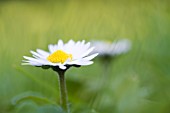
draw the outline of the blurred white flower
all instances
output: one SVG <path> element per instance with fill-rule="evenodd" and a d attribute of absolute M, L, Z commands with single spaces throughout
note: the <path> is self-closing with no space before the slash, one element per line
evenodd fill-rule
<path fill-rule="evenodd" d="M 76 66 L 89 65 L 93 63 L 92 59 L 96 57 L 99 54 L 92 52 L 95 54 L 88 55 L 93 51 L 94 47 L 90 47 L 90 42 L 86 43 L 85 43 L 84 39 L 83 41 L 74 42 L 73 40 L 68 41 L 68 43 L 64 44 L 62 40 L 60 40 L 59 39 L 58 44 L 51 45 L 53 44 L 51 44 L 48 46 L 49 52 L 39 49 L 36 50 L 36 52 L 32 51 L 29 51 L 32 53 L 33 57 L 22 56 L 27 60 L 23 60 L 23 61 L 22 65 L 26 65 L 41 66 L 39 67 L 44 66 L 59 67 L 59 69 L 64 70 L 70 67 L 71 66 Z"/>
<path fill-rule="evenodd" d="M 131 46 L 131 42 L 130 41 L 126 39 L 123 39 L 112 43 L 105 41 L 92 41 L 92 44 L 95 48 L 93 52 L 99 53 L 99 56 L 114 56 L 126 53 L 130 50 Z"/>

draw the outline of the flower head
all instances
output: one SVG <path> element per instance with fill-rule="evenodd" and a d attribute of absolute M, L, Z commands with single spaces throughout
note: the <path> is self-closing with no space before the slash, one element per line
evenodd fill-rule
<path fill-rule="evenodd" d="M 118 55 L 123 54 L 129 51 L 131 47 L 131 45 L 130 41 L 126 39 L 123 39 L 112 43 L 103 41 L 93 41 L 92 44 L 95 48 L 93 52 L 95 53 L 95 52 L 99 53 L 100 56 L 114 56 Z"/>
<path fill-rule="evenodd" d="M 73 40 L 68 41 L 65 45 L 61 39 L 60 41 L 59 39 L 58 44 L 51 45 L 53 44 L 51 44 L 48 46 L 49 52 L 39 49 L 37 49 L 35 53 L 35 51 L 29 51 L 31 52 L 33 57 L 22 56 L 25 58 L 25 59 L 22 64 L 25 65 L 30 65 L 43 67 L 44 66 L 57 67 L 62 70 L 65 70 L 71 66 L 76 66 L 89 65 L 93 63 L 92 59 L 96 57 L 98 54 L 99 53 L 95 53 L 90 55 L 89 54 L 93 51 L 94 47 L 90 47 L 90 42 L 86 43 L 85 43 L 84 39 L 83 41 L 74 42 Z"/>

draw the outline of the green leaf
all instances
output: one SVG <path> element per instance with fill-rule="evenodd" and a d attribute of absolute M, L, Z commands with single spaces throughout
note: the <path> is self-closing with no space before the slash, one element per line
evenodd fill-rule
<path fill-rule="evenodd" d="M 16 113 L 39 113 L 38 110 L 38 106 L 36 105 L 37 104 L 32 101 L 26 101 L 17 106 L 15 110 L 16 110 Z"/>
<path fill-rule="evenodd" d="M 16 105 L 24 101 L 26 101 L 31 100 L 40 105 L 47 104 L 56 104 L 56 103 L 52 101 L 38 93 L 34 92 L 26 92 L 24 93 L 23 93 L 14 97 L 12 100 L 12 104 L 15 105 Z"/>
<path fill-rule="evenodd" d="M 38 110 L 39 113 L 65 113 L 62 109 L 61 107 L 53 105 L 46 105 L 39 107 Z"/>
<path fill-rule="evenodd" d="M 35 102 L 31 101 L 26 101 L 22 103 L 16 107 L 16 113 L 65 113 L 60 106 L 49 104 L 44 105 L 40 106 L 38 106 Z"/>

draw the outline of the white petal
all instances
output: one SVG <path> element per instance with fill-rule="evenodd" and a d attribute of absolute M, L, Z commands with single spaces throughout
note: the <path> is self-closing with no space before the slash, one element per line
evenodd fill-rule
<path fill-rule="evenodd" d="M 47 58 L 45 56 L 38 54 L 38 53 L 31 50 L 30 52 L 32 53 L 35 58 L 38 58 L 36 57 L 41 58 Z"/>
<path fill-rule="evenodd" d="M 73 64 L 78 65 L 89 65 L 93 64 L 93 61 L 89 61 L 81 60 L 74 60 L 76 61 L 69 62 L 66 64 L 75 65 Z"/>
<path fill-rule="evenodd" d="M 59 68 L 64 70 L 65 68 L 66 70 L 66 66 L 62 65 L 59 65 Z"/>
<path fill-rule="evenodd" d="M 129 40 L 124 39 L 119 41 L 118 41 L 112 44 L 112 50 L 111 54 L 113 55 L 117 55 L 128 52 L 130 50 L 131 44 Z"/>
<path fill-rule="evenodd" d="M 38 66 L 42 66 L 42 64 L 40 63 L 29 61 L 25 62 L 20 64 L 23 65 L 29 65 Z"/>
<path fill-rule="evenodd" d="M 31 53 L 36 56 L 40 57 L 41 56 L 37 53 L 31 50 L 30 49 L 30 53 Z"/>
<path fill-rule="evenodd" d="M 31 62 L 28 60 L 22 60 L 22 62 L 27 63 Z"/>
<path fill-rule="evenodd" d="M 57 66 L 61 65 L 61 63 L 56 63 L 48 62 L 48 65 Z"/>
<path fill-rule="evenodd" d="M 48 44 L 48 48 L 50 52 L 51 53 L 55 52 L 55 45 L 50 44 L 49 46 Z"/>
<path fill-rule="evenodd" d="M 88 49 L 85 53 L 80 56 L 82 57 L 86 56 L 95 49 L 93 48 L 95 47 L 93 47 L 89 49 Z"/>
<path fill-rule="evenodd" d="M 41 55 L 45 57 L 49 56 L 49 53 L 43 50 L 39 49 L 37 49 L 37 52 Z"/>
<path fill-rule="evenodd" d="M 61 50 L 63 49 L 63 45 L 64 45 L 62 40 L 59 40 L 58 43 L 58 49 L 62 49 Z"/>
<path fill-rule="evenodd" d="M 90 42 L 86 44 L 83 43 L 85 43 L 84 39 L 81 44 L 80 43 L 79 47 L 76 47 L 80 50 L 78 51 L 85 53 L 83 52 L 87 51 L 90 46 Z"/>
<path fill-rule="evenodd" d="M 72 40 L 71 40 L 67 43 L 66 43 L 63 49 L 66 53 L 71 54 L 72 54 L 72 50 L 73 52 L 75 48 L 75 42 Z"/>
<path fill-rule="evenodd" d="M 39 63 L 43 65 L 49 64 L 48 63 L 48 61 L 46 60 L 41 59 L 37 59 L 30 57 L 24 56 L 22 56 L 30 62 L 34 62 Z M 24 62 L 25 62 L 25 61 L 24 60 Z"/>
<path fill-rule="evenodd" d="M 94 63 L 93 61 L 90 61 L 86 62 L 81 62 L 80 65 L 90 65 Z"/>
<path fill-rule="evenodd" d="M 73 40 L 69 40 L 67 44 L 72 45 L 76 44 L 75 43 Z"/>
<path fill-rule="evenodd" d="M 85 47 L 87 50 L 90 46 L 90 43 L 89 41 L 86 45 L 85 43 Z"/>
<path fill-rule="evenodd" d="M 96 54 L 93 54 L 89 56 L 83 58 L 83 60 L 91 60 L 97 56 L 98 54 L 99 53 L 94 53 Z"/>
<path fill-rule="evenodd" d="M 30 61 L 37 61 L 37 59 L 31 57 L 23 56 L 24 58 Z"/>
<path fill-rule="evenodd" d="M 32 65 L 29 63 L 21 63 L 21 65 Z"/>
<path fill-rule="evenodd" d="M 81 44 L 84 45 L 85 41 L 86 40 L 82 40 Z"/>
<path fill-rule="evenodd" d="M 75 43 L 76 46 L 80 44 L 80 41 L 77 41 L 76 45 Z"/>
<path fill-rule="evenodd" d="M 31 65 L 36 66 L 42 66 L 42 64 L 40 63 L 34 62 L 30 62 Z"/>

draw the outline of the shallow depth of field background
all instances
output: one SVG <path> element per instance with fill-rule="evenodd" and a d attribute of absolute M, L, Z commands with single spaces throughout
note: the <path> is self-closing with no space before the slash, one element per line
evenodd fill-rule
<path fill-rule="evenodd" d="M 165 0 L 112 0 L 70 0 L 52 1 L 34 0 L 30 1 L 26 0 L 2 0 L 0 3 L 0 113 L 56 113 L 53 104 L 47 103 L 45 99 L 32 98 L 30 95 L 40 95 L 49 100 L 55 103 L 59 103 L 58 80 L 57 74 L 50 70 L 45 70 L 31 66 L 21 66 L 22 55 L 26 55 L 30 56 L 29 50 L 35 50 L 38 48 L 47 50 L 48 44 L 56 44 L 59 38 L 67 42 L 70 38 L 76 41 L 85 39 L 86 41 L 97 40 L 101 40 L 112 41 L 124 38 L 126 38 L 132 41 L 132 48 L 130 52 L 115 58 L 111 63 L 109 73 L 108 75 L 103 75 L 104 72 L 102 63 L 97 57 L 94 61 L 94 64 L 89 66 L 78 68 L 71 68 L 66 73 L 67 85 L 70 105 L 72 113 L 170 113 L 170 39 L 170 2 Z M 105 79 L 106 84 L 102 87 L 100 84 L 101 79 Z M 24 95 L 29 97 L 22 99 Z"/>

